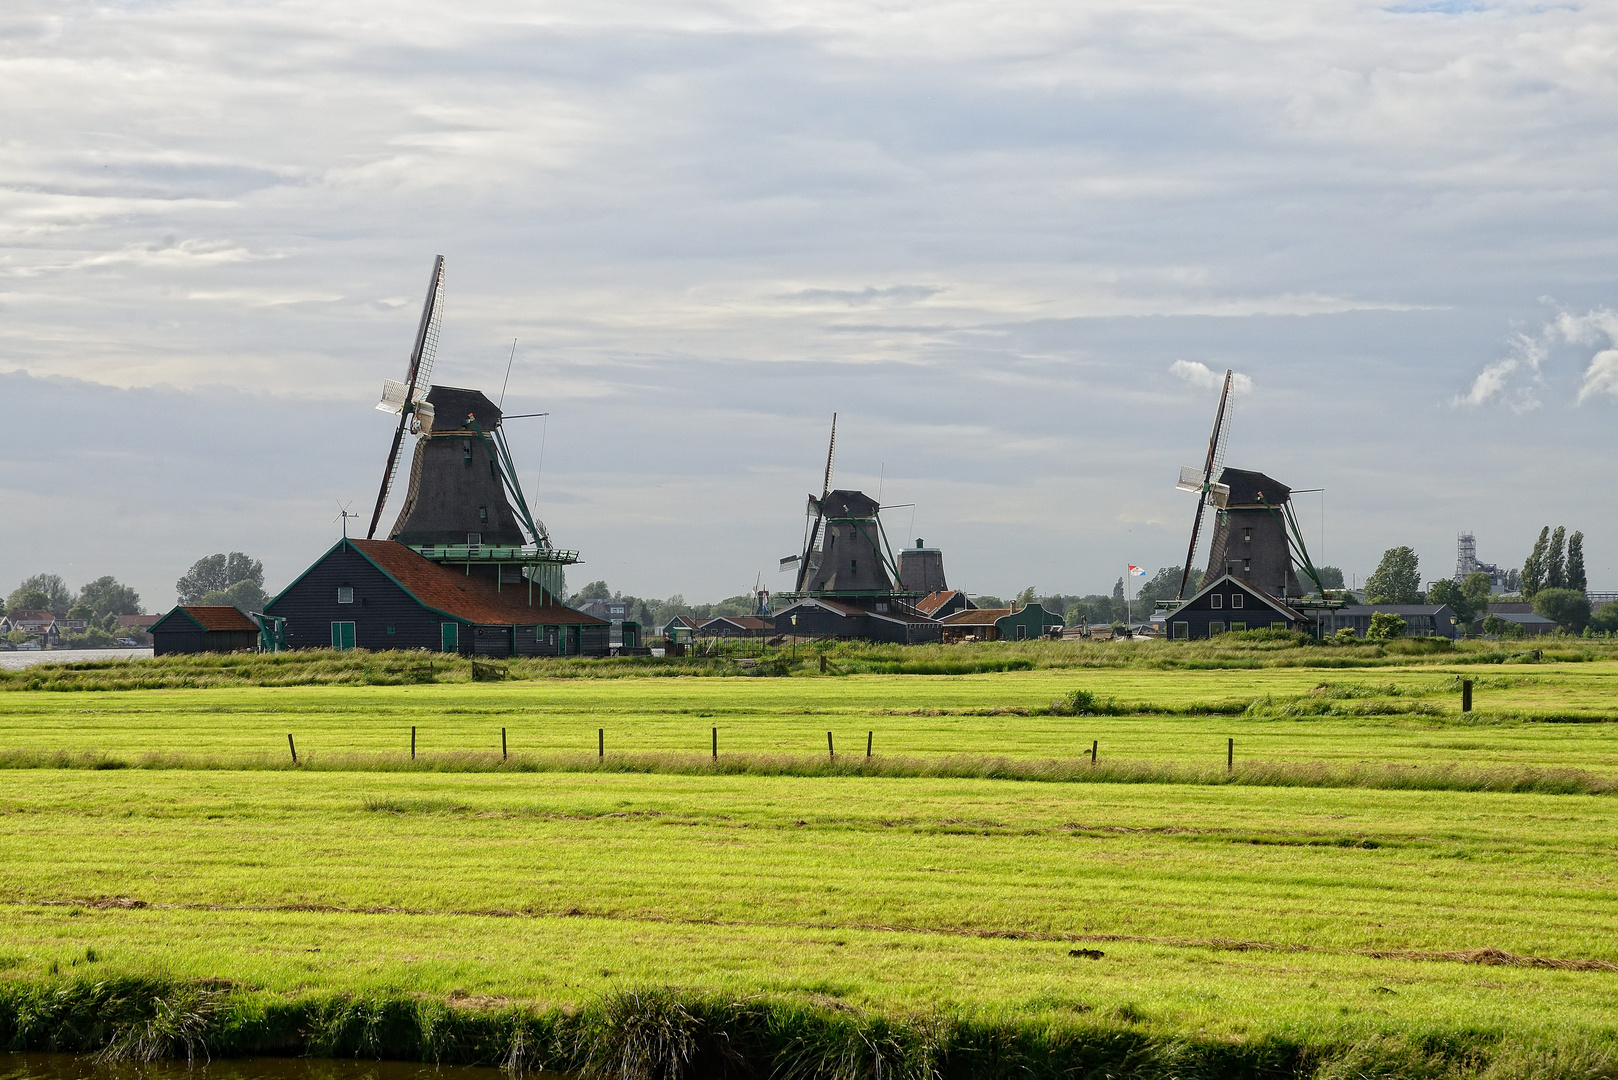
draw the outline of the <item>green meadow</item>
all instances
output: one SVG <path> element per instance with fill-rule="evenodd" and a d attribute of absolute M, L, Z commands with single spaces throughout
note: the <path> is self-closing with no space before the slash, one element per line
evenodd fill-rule
<path fill-rule="evenodd" d="M 957 674 L 619 675 L 455 681 L 151 689 L 13 690 L 0 700 L 0 1039 L 9 1045 L 184 1055 L 191 1041 L 214 1053 L 362 1053 L 653 1077 L 745 1071 L 798 1076 L 951 1075 L 1618 1076 L 1618 686 L 1618 662 L 1599 656 L 1471 665 L 1431 659 L 1348 668 L 1275 664 L 1219 669 L 1075 665 Z M 1398 784 L 1403 775 L 1533 777 L 1518 785 Z M 1475 710 L 1460 712 L 1459 679 L 1474 680 Z"/>

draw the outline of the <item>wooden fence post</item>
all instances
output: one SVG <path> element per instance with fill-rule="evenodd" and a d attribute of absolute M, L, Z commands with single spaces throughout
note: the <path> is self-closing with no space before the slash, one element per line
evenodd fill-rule
<path fill-rule="evenodd" d="M 874 731 L 868 731 L 867 754 L 868 759 L 872 756 L 872 748 L 874 736 Z"/>
<path fill-rule="evenodd" d="M 598 759 L 604 759 L 604 728 L 598 728 Z"/>
<path fill-rule="evenodd" d="M 1233 772 L 1234 739 L 1232 737 L 1227 739 L 1227 773 Z"/>
<path fill-rule="evenodd" d="M 501 738 L 502 736 L 502 759 L 506 760 L 508 756 L 507 745 L 507 729 L 502 726 Z"/>
<path fill-rule="evenodd" d="M 293 763 L 296 765 L 298 762 L 293 735 L 289 732 L 288 735 L 289 750 L 290 750 Z"/>
<path fill-rule="evenodd" d="M 1472 711 L 1472 702 L 1473 680 L 1469 679 L 1462 679 L 1462 695 L 1461 712 L 1466 713 Z"/>
<path fill-rule="evenodd" d="M 717 727 L 712 727 L 712 756 L 714 760 L 717 760 L 718 755 L 717 748 Z"/>
<path fill-rule="evenodd" d="M 416 756 L 417 730 L 416 726 L 412 726 L 411 731 L 411 748 L 410 752 L 412 760 L 415 760 Z"/>
<path fill-rule="evenodd" d="M 1094 768 L 1097 762 L 1098 740 L 1093 740 L 1091 754 L 1091 767 Z"/>
<path fill-rule="evenodd" d="M 833 738 L 833 732 L 827 731 L 828 751 L 829 757 L 834 757 Z"/>

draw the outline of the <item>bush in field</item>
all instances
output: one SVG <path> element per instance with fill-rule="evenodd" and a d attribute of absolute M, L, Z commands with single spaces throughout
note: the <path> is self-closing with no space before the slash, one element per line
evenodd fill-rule
<path fill-rule="evenodd" d="M 1391 612 L 1375 612 L 1372 616 L 1366 632 L 1366 640 L 1386 641 L 1402 637 L 1407 625 L 1404 619 Z"/>
<path fill-rule="evenodd" d="M 1357 631 L 1352 627 L 1342 627 L 1337 630 L 1334 635 L 1334 641 L 1341 643 L 1356 643 L 1359 639 Z"/>
<path fill-rule="evenodd" d="M 1564 630 L 1573 633 L 1581 631 L 1589 620 L 1591 614 L 1589 601 L 1583 592 L 1565 588 L 1546 587 L 1539 590 L 1533 598 L 1534 612 L 1554 621 Z"/>

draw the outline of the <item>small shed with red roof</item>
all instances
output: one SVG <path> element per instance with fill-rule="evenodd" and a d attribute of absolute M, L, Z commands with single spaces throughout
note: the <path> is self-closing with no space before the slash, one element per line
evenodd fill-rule
<path fill-rule="evenodd" d="M 147 632 L 152 635 L 154 656 L 178 653 L 231 652 L 256 649 L 259 637 L 259 626 L 233 606 L 182 605 L 176 607 L 156 621 Z"/>

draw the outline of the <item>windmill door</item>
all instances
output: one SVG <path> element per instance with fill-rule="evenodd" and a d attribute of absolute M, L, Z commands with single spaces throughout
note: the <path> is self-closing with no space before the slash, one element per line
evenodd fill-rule
<path fill-rule="evenodd" d="M 459 652 L 458 634 L 459 624 L 452 622 L 442 622 L 441 627 L 441 651 L 455 653 Z"/>

